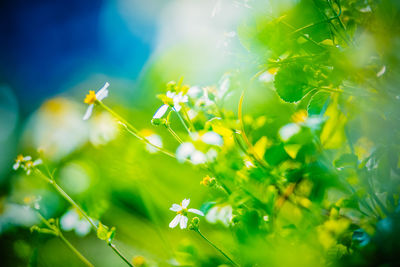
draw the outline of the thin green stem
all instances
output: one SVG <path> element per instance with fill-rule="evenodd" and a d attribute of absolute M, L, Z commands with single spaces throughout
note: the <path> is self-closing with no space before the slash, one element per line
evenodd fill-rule
<path fill-rule="evenodd" d="M 222 254 L 225 258 L 229 260 L 229 262 L 233 264 L 235 266 L 240 266 L 235 262 L 226 254 L 214 244 L 203 235 L 198 229 L 194 229 L 195 233 L 196 232 L 206 241 L 213 247 Z"/>
<path fill-rule="evenodd" d="M 97 232 L 98 227 L 97 227 L 87 214 L 70 196 L 57 184 L 52 176 L 50 178 L 44 174 L 38 169 L 35 170 L 40 174 L 40 176 L 44 179 L 55 188 L 58 193 L 68 202 L 76 209 L 80 212 L 85 219 L 90 223 L 93 229 Z M 107 242 L 108 244 L 119 257 L 129 265 L 129 266 L 134 267 L 118 250 L 115 246 L 115 245 L 110 242 Z"/>
<path fill-rule="evenodd" d="M 168 123 L 166 124 L 165 125 L 165 126 L 174 138 L 181 144 L 183 143 L 182 139 L 180 138 L 170 126 Z"/>
<path fill-rule="evenodd" d="M 122 259 L 124 259 L 122 260 L 126 262 L 124 263 L 127 263 L 129 266 L 134 267 L 134 265 L 130 263 L 130 261 L 119 251 L 115 245 L 110 242 L 108 242 L 108 244 L 117 255 Z"/>
<path fill-rule="evenodd" d="M 181 122 L 188 133 L 190 136 L 191 132 L 189 128 L 186 124 L 185 121 L 179 112 L 174 108 L 171 108 L 174 110 Z"/>
<path fill-rule="evenodd" d="M 189 116 L 189 113 L 188 115 L 185 105 L 184 107 L 183 105 L 182 110 L 185 116 L 187 121 L 188 121 L 190 128 L 191 131 L 195 131 L 195 129 L 194 125 Z"/>
<path fill-rule="evenodd" d="M 175 158 L 177 157 L 174 154 L 163 148 L 155 145 L 151 143 L 148 139 L 142 136 L 136 128 L 127 121 L 121 116 L 110 108 L 100 101 L 97 101 L 98 104 L 112 115 L 119 121 L 120 121 L 122 126 L 124 126 L 127 131 L 131 134 L 133 135 L 141 141 L 155 148 L 159 151 L 170 157 Z"/>
<path fill-rule="evenodd" d="M 93 267 L 94 265 L 87 260 L 68 240 L 64 237 L 60 229 L 50 224 L 47 219 L 46 220 L 38 210 L 37 213 L 37 214 L 44 224 L 58 237 L 75 253 L 80 260 L 88 266 Z"/>
<path fill-rule="evenodd" d="M 60 233 L 59 233 L 58 237 L 80 258 L 80 260 L 83 262 L 88 266 L 89 266 L 93 267 L 94 265 L 87 260 L 70 242 Z"/>

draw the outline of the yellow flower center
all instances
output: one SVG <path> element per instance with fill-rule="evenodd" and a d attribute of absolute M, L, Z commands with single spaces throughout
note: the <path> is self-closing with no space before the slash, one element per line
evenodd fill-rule
<path fill-rule="evenodd" d="M 26 167 L 29 168 L 33 166 L 33 162 L 29 160 L 29 161 L 26 162 Z"/>
<path fill-rule="evenodd" d="M 94 104 L 96 100 L 97 100 L 96 95 L 94 91 L 90 90 L 89 93 L 90 94 L 87 94 L 84 100 L 84 104 L 85 103 L 89 105 Z"/>
<path fill-rule="evenodd" d="M 23 154 L 22 156 L 21 154 L 17 156 L 16 161 L 17 162 L 22 162 L 24 159 Z"/>
<path fill-rule="evenodd" d="M 178 211 L 177 214 L 180 214 L 184 216 L 187 216 L 188 209 L 186 208 L 182 208 L 182 210 Z"/>

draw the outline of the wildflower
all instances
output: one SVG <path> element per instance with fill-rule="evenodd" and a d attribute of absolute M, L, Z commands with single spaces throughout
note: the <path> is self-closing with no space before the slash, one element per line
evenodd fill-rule
<path fill-rule="evenodd" d="M 202 152 L 196 149 L 192 143 L 188 142 L 184 142 L 177 148 L 176 155 L 178 161 L 182 163 L 186 160 L 190 158 L 190 161 L 195 165 L 202 164 L 206 163 L 207 159 L 206 155 Z"/>
<path fill-rule="evenodd" d="M 72 209 L 68 211 L 61 217 L 60 223 L 61 227 L 64 231 L 69 231 L 74 230 L 77 235 L 79 236 L 83 236 L 87 235 L 90 231 L 91 230 L 91 226 L 89 222 L 85 219 L 80 216 L 74 209 Z"/>
<path fill-rule="evenodd" d="M 170 105 L 165 104 L 161 106 L 157 109 L 157 110 L 153 116 L 153 120 L 160 119 L 162 118 L 167 111 L 169 106 Z"/>
<path fill-rule="evenodd" d="M 182 105 L 182 104 L 188 102 L 188 96 L 183 94 L 183 92 L 176 93 L 176 92 L 169 91 L 164 95 L 160 95 L 159 97 L 164 103 L 163 105 L 159 107 L 153 116 L 153 121 L 156 120 L 160 119 L 164 116 L 170 106 L 172 108 L 177 112 L 181 111 Z"/>
<path fill-rule="evenodd" d="M 232 211 L 233 213 L 232 207 L 229 205 L 216 205 L 209 210 L 206 217 L 206 220 L 211 223 L 215 223 L 220 222 L 227 227 L 231 221 L 233 216 Z"/>
<path fill-rule="evenodd" d="M 213 145 L 222 146 L 223 142 L 223 141 L 222 137 L 218 134 L 214 132 L 210 131 L 208 132 L 207 132 L 201 136 L 201 140 L 205 143 L 211 145 Z"/>
<path fill-rule="evenodd" d="M 147 144 L 146 145 L 146 150 L 150 153 L 155 153 L 159 151 L 158 149 L 153 146 L 160 147 L 164 146 L 162 140 L 160 136 L 156 134 L 152 134 L 148 136 L 146 136 L 146 139 L 153 145 Z"/>
<path fill-rule="evenodd" d="M 203 216 L 205 214 L 201 211 L 196 209 L 186 209 L 190 202 L 190 199 L 184 199 L 181 203 L 180 205 L 174 203 L 170 209 L 170 210 L 176 212 L 177 214 L 171 222 L 170 221 L 169 227 L 172 228 L 176 227 L 179 223 L 180 224 L 180 228 L 183 229 L 187 227 L 188 220 L 187 216 L 188 212 Z"/>
<path fill-rule="evenodd" d="M 23 164 L 26 162 L 31 160 L 32 159 L 31 156 L 26 156 L 20 155 L 22 154 L 18 155 L 15 161 L 15 165 L 14 163 L 13 168 L 14 170 L 18 170 L 21 166 Z"/>
<path fill-rule="evenodd" d="M 93 91 L 91 89 L 84 100 L 84 103 L 88 104 L 89 106 L 83 118 L 83 120 L 85 120 L 89 119 L 92 113 L 94 105 L 96 102 L 97 101 L 101 101 L 108 96 L 108 92 L 110 92 L 106 89 L 109 87 L 109 83 L 107 81 L 104 86 L 96 93 Z"/>
<path fill-rule="evenodd" d="M 201 185 L 208 186 L 212 187 L 213 186 L 216 184 L 216 179 L 207 175 L 207 177 L 206 175 L 200 183 Z"/>
<path fill-rule="evenodd" d="M 17 162 L 13 165 L 13 169 L 15 170 L 19 170 L 17 169 L 21 168 L 25 171 L 27 175 L 30 175 L 33 169 L 37 166 L 43 163 L 42 162 L 41 158 L 34 161 L 33 162 L 31 156 L 28 156 L 18 155 L 15 161 Z"/>

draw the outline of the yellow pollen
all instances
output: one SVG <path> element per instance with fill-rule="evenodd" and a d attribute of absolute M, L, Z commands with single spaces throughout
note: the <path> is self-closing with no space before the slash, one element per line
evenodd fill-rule
<path fill-rule="evenodd" d="M 33 166 L 33 162 L 29 160 L 29 161 L 26 162 L 26 166 L 29 167 Z"/>
<path fill-rule="evenodd" d="M 20 162 L 24 160 L 23 154 L 22 156 L 21 154 L 17 156 L 16 161 L 16 162 Z"/>
<path fill-rule="evenodd" d="M 84 103 L 89 104 L 89 105 L 94 104 L 96 100 L 97 100 L 96 95 L 94 91 L 90 90 L 89 93 L 88 95 L 87 93 L 85 100 L 84 98 Z"/>
<path fill-rule="evenodd" d="M 306 110 L 301 110 L 297 111 L 297 112 L 293 114 L 291 118 L 293 122 L 297 123 L 301 123 L 306 121 L 308 115 Z"/>
<path fill-rule="evenodd" d="M 186 208 L 182 208 L 182 210 L 178 211 L 177 214 L 180 214 L 186 216 L 188 211 L 188 209 Z"/>

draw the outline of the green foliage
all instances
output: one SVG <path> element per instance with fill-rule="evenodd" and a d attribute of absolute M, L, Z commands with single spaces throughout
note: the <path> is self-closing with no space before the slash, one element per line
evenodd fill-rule
<path fill-rule="evenodd" d="M 190 78 L 166 84 L 157 104 L 169 106 L 150 123 L 152 112 L 136 111 L 127 120 L 122 117 L 128 111 L 108 106 L 108 99 L 101 102 L 95 109 L 105 109 L 122 125 L 120 134 L 103 147 L 86 146 L 70 157 L 52 164 L 62 169 L 73 159 L 89 166 L 80 168 L 91 174 L 92 183 L 87 192 L 72 195 L 90 215 L 118 226 L 118 236 L 160 266 L 168 264 L 214 266 L 225 264 L 245 266 L 347 266 L 380 265 L 395 266 L 398 262 L 395 248 L 399 247 L 400 181 L 400 120 L 398 80 L 400 27 L 398 22 L 399 6 L 396 1 L 342 1 L 303 0 L 299 1 L 272 1 L 268 9 L 264 1 L 256 1 L 237 28 L 238 38 L 243 47 L 235 51 L 237 65 L 228 67 L 222 78 L 208 86 L 185 85 L 192 82 Z M 150 67 L 142 82 L 146 89 L 160 88 L 158 77 L 171 72 L 170 63 L 161 60 Z M 181 204 L 168 209 L 172 204 L 188 197 L 206 216 L 199 215 L 171 230 L 167 223 L 178 216 L 187 217 L 191 211 Z M 116 231 L 98 222 L 97 237 L 111 245 Z M 136 124 L 143 116 L 147 121 L 144 126 L 153 129 L 137 130 Z M 152 142 L 155 134 L 162 138 L 162 143 Z M 179 231 L 184 226 L 194 231 Z M 24 165 L 26 170 L 37 170 Z"/>

